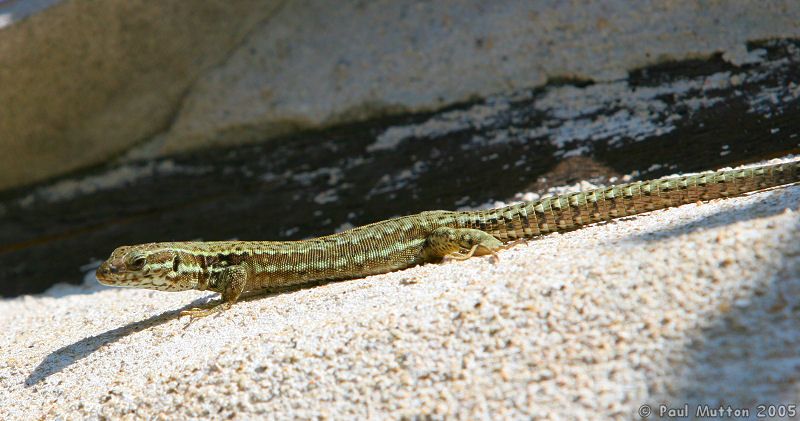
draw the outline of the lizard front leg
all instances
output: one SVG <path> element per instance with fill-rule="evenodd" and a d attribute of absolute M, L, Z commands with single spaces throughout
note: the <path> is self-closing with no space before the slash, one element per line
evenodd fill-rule
<path fill-rule="evenodd" d="M 247 271 L 242 265 L 227 267 L 219 273 L 218 278 L 217 287 L 222 295 L 222 301 L 209 308 L 193 308 L 189 310 L 182 311 L 179 315 L 183 316 L 188 315 L 193 319 L 207 316 L 230 308 L 236 302 L 243 291 L 246 284 L 247 276 Z"/>
<path fill-rule="evenodd" d="M 497 239 L 493 236 L 481 230 L 465 228 L 455 228 L 443 227 L 435 230 L 428 236 L 422 251 L 423 260 L 431 262 L 441 261 L 443 257 L 448 256 L 461 260 L 465 260 L 477 254 L 477 256 L 491 254 L 497 259 L 496 251 L 505 248 L 502 242 Z M 456 253 L 461 251 L 461 255 Z"/>

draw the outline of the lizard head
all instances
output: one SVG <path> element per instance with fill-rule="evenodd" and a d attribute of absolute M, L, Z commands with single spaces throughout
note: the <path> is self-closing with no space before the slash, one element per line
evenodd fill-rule
<path fill-rule="evenodd" d="M 194 288 L 198 281 L 191 271 L 187 271 L 185 261 L 189 260 L 191 256 L 177 250 L 168 243 L 150 243 L 133 246 L 121 246 L 114 250 L 109 258 L 100 265 L 96 272 L 96 277 L 101 284 L 113 286 L 143 288 L 167 291 L 181 291 Z"/>

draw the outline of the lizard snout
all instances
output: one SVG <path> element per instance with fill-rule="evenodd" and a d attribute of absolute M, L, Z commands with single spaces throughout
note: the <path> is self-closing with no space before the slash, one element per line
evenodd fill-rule
<path fill-rule="evenodd" d="M 100 265 L 96 271 L 96 276 L 101 283 L 107 283 L 113 280 L 109 276 L 120 273 L 119 267 L 114 265 L 107 260 Z"/>

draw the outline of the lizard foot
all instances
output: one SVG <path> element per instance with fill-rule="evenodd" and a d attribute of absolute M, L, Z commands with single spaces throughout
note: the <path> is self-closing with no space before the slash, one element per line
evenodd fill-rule
<path fill-rule="evenodd" d="M 223 302 L 215 305 L 209 308 L 194 308 L 186 310 L 180 312 L 180 316 L 190 316 L 191 320 L 197 319 L 211 315 L 228 309 L 231 307 L 231 303 Z"/>
<path fill-rule="evenodd" d="M 472 257 L 478 249 L 478 248 L 482 247 L 486 249 L 488 253 L 492 255 L 493 263 L 499 263 L 499 255 L 492 249 L 482 244 L 474 244 L 467 253 L 452 253 L 447 256 L 451 258 L 457 260 L 466 260 Z"/>
<path fill-rule="evenodd" d="M 439 261 L 446 256 L 451 257 L 457 260 L 465 260 L 474 256 L 478 256 L 491 254 L 495 263 L 500 260 L 495 251 L 503 248 L 503 244 L 493 236 L 483 231 L 475 229 L 442 227 L 435 230 L 428 236 L 426 243 L 423 249 L 423 256 L 425 261 Z"/>
<path fill-rule="evenodd" d="M 528 239 L 524 238 L 518 238 L 516 239 L 504 244 L 496 249 L 500 250 L 504 250 L 509 249 L 517 245 L 522 244 L 528 244 Z"/>
<path fill-rule="evenodd" d="M 190 322 L 196 319 L 204 317 L 229 309 L 238 298 L 242 292 L 246 283 L 247 272 L 242 266 L 233 266 L 225 269 L 220 273 L 218 281 L 223 290 L 221 301 L 205 308 L 194 308 L 180 312 L 180 316 L 190 316 Z"/>
<path fill-rule="evenodd" d="M 510 242 L 491 248 L 484 244 L 474 244 L 467 253 L 452 253 L 447 256 L 456 260 L 466 260 L 473 256 L 478 249 L 482 247 L 490 254 L 492 255 L 492 260 L 494 264 L 499 263 L 500 259 L 499 255 L 495 252 L 498 250 L 506 250 L 522 243 L 527 244 L 528 240 L 524 238 L 519 238 Z"/>

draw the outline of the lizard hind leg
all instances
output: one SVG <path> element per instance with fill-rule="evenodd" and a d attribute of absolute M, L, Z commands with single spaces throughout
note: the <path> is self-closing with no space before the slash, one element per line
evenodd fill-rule
<path fill-rule="evenodd" d="M 491 235 L 483 231 L 475 229 L 442 227 L 435 230 L 427 237 L 425 245 L 423 249 L 423 254 L 426 261 L 439 261 L 447 255 L 459 260 L 465 260 L 473 256 L 478 256 L 492 254 L 496 262 L 498 258 L 495 251 L 504 248 L 503 243 Z"/>

